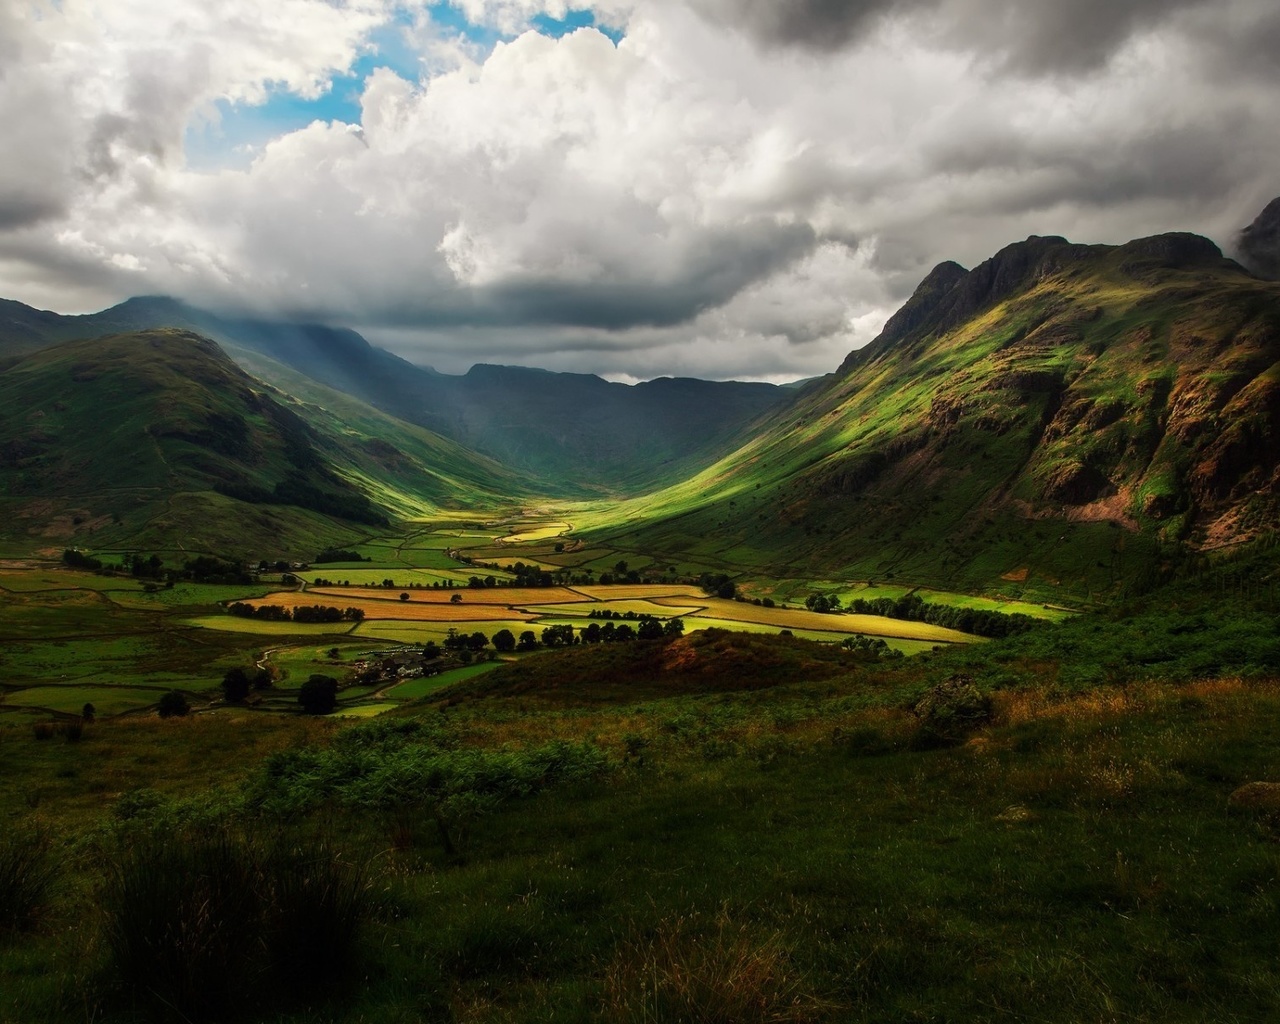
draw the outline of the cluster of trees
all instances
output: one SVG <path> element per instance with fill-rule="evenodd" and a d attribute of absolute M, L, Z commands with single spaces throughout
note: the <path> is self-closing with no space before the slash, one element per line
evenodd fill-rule
<path fill-rule="evenodd" d="M 855 634 L 845 638 L 840 645 L 846 651 L 864 654 L 877 658 L 900 658 L 905 657 L 901 651 L 892 649 L 885 640 L 875 637 L 870 637 L 860 634 Z"/>
<path fill-rule="evenodd" d="M 705 593 L 711 596 L 727 599 L 735 599 L 737 595 L 736 584 L 724 573 L 716 574 L 707 572 L 699 576 L 697 583 Z"/>
<path fill-rule="evenodd" d="M 814 593 L 806 599 L 805 606 L 810 610 L 821 613 L 838 613 L 841 609 L 841 603 L 839 597 L 835 595 L 828 596 Z"/>
<path fill-rule="evenodd" d="M 242 617 L 270 621 L 292 621 L 298 623 L 322 623 L 359 622 L 366 616 L 361 608 L 350 607 L 343 609 L 324 605 L 302 606 L 291 609 L 278 605 L 265 605 L 256 607 L 245 602 L 234 602 L 227 607 L 230 614 Z"/>
<path fill-rule="evenodd" d="M 267 668 L 251 667 L 234 667 L 225 673 L 221 685 L 226 700 L 230 703 L 241 703 L 247 698 L 251 690 L 262 690 L 269 689 L 275 684 L 272 674 Z"/>
<path fill-rule="evenodd" d="M 1002 612 L 928 603 L 915 594 L 909 594 L 898 598 L 856 599 L 850 603 L 848 610 L 858 614 L 869 614 L 909 621 L 918 621 L 985 637 L 1000 638 L 1025 632 L 1039 625 L 1039 620 L 1020 613 L 1007 614 Z"/>
<path fill-rule="evenodd" d="M 154 554 L 147 557 L 131 552 L 124 553 L 119 564 L 113 565 L 77 550 L 69 548 L 64 550 L 61 561 L 68 567 L 107 574 L 126 573 L 138 579 L 167 582 L 168 586 L 181 579 L 201 583 L 220 583 L 245 584 L 253 582 L 253 577 L 235 560 L 218 556 L 202 555 L 184 561 L 181 568 L 166 568 L 162 559 Z"/>
<path fill-rule="evenodd" d="M 326 548 L 318 553 L 313 560 L 313 564 L 318 564 L 342 562 L 356 562 L 371 561 L 371 558 L 361 556 L 357 551 L 346 550 L 335 548 Z"/>

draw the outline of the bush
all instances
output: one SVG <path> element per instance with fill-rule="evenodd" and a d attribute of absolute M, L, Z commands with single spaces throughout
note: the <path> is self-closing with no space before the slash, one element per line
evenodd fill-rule
<path fill-rule="evenodd" d="M 329 676 L 314 674 L 300 687 L 297 699 L 307 714 L 327 714 L 333 711 L 336 706 L 337 680 Z"/>
<path fill-rule="evenodd" d="M 171 690 L 163 695 L 158 704 L 158 713 L 160 718 L 182 717 L 187 715 L 190 710 L 189 702 L 182 692 L 175 690 Z"/>
<path fill-rule="evenodd" d="M 36 922 L 41 911 L 47 904 L 57 873 L 56 867 L 50 855 L 47 842 L 41 836 L 30 833 L 11 833 L 0 840 L 0 935 L 29 928 Z"/>
<path fill-rule="evenodd" d="M 914 712 L 921 724 L 914 745 L 921 748 L 953 745 L 963 741 L 970 733 L 991 721 L 992 707 L 990 698 L 978 690 L 966 676 L 956 676 L 932 688 L 915 705 Z"/>

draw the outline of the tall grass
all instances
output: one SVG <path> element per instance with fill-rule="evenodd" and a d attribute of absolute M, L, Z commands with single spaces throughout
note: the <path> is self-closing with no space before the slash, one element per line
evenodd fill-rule
<path fill-rule="evenodd" d="M 720 915 L 708 929 L 694 916 L 664 921 L 650 936 L 632 935 L 622 941 L 605 973 L 601 1019 L 638 1024 L 796 1024 L 820 1019 L 821 1004 L 807 991 L 803 977 L 792 964 L 786 946 L 778 935 L 760 937 Z"/>
<path fill-rule="evenodd" d="M 365 870 L 344 859 L 327 840 L 307 849 L 280 842 L 270 845 L 226 832 L 212 834 L 147 836 L 123 851 L 107 883 L 102 905 L 112 975 L 126 998 L 157 1017 L 192 1021 L 229 1019 L 251 1002 L 330 994 L 350 978 L 355 966 L 359 931 L 372 912 L 373 901 Z"/>
<path fill-rule="evenodd" d="M 147 837 L 122 853 L 108 882 L 103 901 L 106 936 L 114 977 L 129 997 L 164 1015 L 195 1020 L 218 1020 L 231 1010 L 261 970 L 263 958 L 262 917 L 254 850 L 224 833 L 185 840 L 168 836 Z"/>
<path fill-rule="evenodd" d="M 40 835 L 33 833 L 13 833 L 0 840 L 0 937 L 32 926 L 48 903 L 57 875 L 57 867 L 50 854 L 47 841 Z"/>

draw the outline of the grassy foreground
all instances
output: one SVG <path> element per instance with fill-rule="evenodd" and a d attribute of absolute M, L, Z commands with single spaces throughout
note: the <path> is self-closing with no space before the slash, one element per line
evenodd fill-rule
<path fill-rule="evenodd" d="M 1210 670 L 1193 658 L 1214 644 L 1176 645 L 1199 613 L 1173 596 L 1110 619 L 1084 619 L 1007 641 L 888 663 L 798 639 L 704 632 L 676 641 L 550 654 L 464 681 L 369 723 L 261 716 L 99 721 L 75 741 L 15 728 L 0 732 L 0 805 L 7 852 L 25 835 L 54 880 L 2 924 L 0 1020 L 563 1021 L 1267 1021 L 1280 1009 L 1280 817 L 1266 789 L 1231 798 L 1244 783 L 1276 781 L 1280 708 L 1273 610 L 1231 603 L 1236 630 Z M 185 907 L 221 908 L 165 924 L 138 906 Z M 154 962 L 180 933 L 190 954 Z M 1155 664 L 1133 638 L 1169 648 Z"/>

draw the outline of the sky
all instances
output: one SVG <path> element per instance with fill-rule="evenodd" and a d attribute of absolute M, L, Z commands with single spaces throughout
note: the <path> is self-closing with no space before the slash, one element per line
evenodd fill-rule
<path fill-rule="evenodd" d="M 134 295 L 167 294 L 217 310 L 342 324 L 415 361 L 454 373 L 480 362 L 528 365 L 634 380 L 673 375 L 782 381 L 828 372 L 873 337 L 934 264 L 952 258 L 970 267 L 1030 233 L 1112 244 L 1167 230 L 1197 230 L 1231 251 L 1237 234 L 1280 190 L 1280 3 L 1268 0 L 530 0 L 0 0 L 0 296 L 63 312 L 94 311 Z"/>

